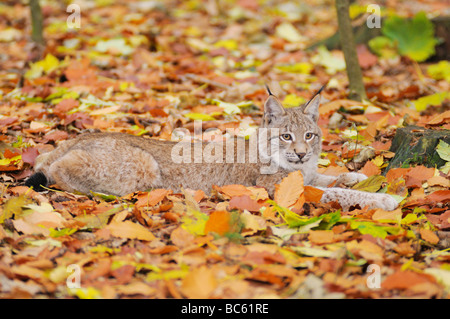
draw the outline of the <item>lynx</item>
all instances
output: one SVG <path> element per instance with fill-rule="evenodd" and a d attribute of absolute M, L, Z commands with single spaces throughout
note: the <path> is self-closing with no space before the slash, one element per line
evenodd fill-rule
<path fill-rule="evenodd" d="M 121 196 L 137 191 L 143 191 L 154 188 L 164 188 L 179 191 L 182 187 L 188 189 L 200 189 L 209 194 L 213 185 L 240 184 L 246 186 L 258 186 L 266 188 L 270 196 L 274 195 L 275 186 L 291 172 L 300 170 L 304 178 L 304 183 L 324 190 L 321 202 L 337 201 L 346 211 L 352 206 L 379 208 L 391 211 L 397 207 L 397 202 L 388 194 L 371 193 L 336 187 L 328 187 L 332 184 L 350 186 L 368 178 L 363 174 L 352 172 L 334 176 L 325 175 L 317 173 L 317 164 L 321 149 L 322 132 L 317 123 L 319 115 L 320 91 L 308 102 L 303 106 L 285 109 L 275 96 L 268 90 L 269 95 L 264 105 L 264 112 L 261 124 L 256 133 L 256 138 L 245 140 L 237 137 L 224 143 L 210 142 L 183 142 L 165 141 L 119 133 L 84 133 L 75 138 L 61 143 L 55 150 L 40 155 L 36 160 L 35 173 L 24 183 L 38 190 L 45 185 L 56 184 L 63 190 L 88 194 L 95 192 Z M 179 150 L 184 152 L 181 162 Z"/>

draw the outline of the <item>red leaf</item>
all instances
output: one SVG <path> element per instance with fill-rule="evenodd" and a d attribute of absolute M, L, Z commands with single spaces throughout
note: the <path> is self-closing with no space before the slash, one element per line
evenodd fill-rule
<path fill-rule="evenodd" d="M 30 147 L 23 150 L 22 155 L 22 161 L 31 165 L 32 166 L 34 166 L 36 157 L 39 155 L 39 151 L 36 149 L 38 148 Z"/>

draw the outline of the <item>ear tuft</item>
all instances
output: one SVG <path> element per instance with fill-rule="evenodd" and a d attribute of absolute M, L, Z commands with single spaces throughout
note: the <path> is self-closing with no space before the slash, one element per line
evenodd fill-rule
<path fill-rule="evenodd" d="M 310 116 L 313 120 L 317 122 L 319 115 L 319 109 L 320 101 L 321 97 L 320 94 L 316 94 L 312 99 L 305 104 L 302 108 L 304 114 Z"/>

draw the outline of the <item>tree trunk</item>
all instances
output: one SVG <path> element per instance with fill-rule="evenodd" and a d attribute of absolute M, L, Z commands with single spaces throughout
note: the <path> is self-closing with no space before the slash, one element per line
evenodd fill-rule
<path fill-rule="evenodd" d="M 391 146 L 390 151 L 395 152 L 395 156 L 390 162 L 384 173 L 386 173 L 390 168 L 404 167 L 408 167 L 412 164 L 419 165 L 423 165 L 427 167 L 440 167 L 445 164 L 445 161 L 441 159 L 439 155 L 436 151 L 436 148 L 440 140 L 450 144 L 450 130 L 434 130 L 416 126 L 408 126 L 406 127 L 397 129 L 397 131 Z"/>
<path fill-rule="evenodd" d="M 362 74 L 357 55 L 355 43 L 349 13 L 349 0 L 336 0 L 336 6 L 338 21 L 338 26 L 341 46 L 344 54 L 346 64 L 346 68 L 349 81 L 349 99 L 360 101 L 367 98 L 363 81 Z"/>
<path fill-rule="evenodd" d="M 30 0 L 29 6 L 30 6 L 31 17 L 32 27 L 32 40 L 38 44 L 40 45 L 44 45 L 43 28 L 43 17 L 41 9 L 39 2 L 39 0 Z"/>

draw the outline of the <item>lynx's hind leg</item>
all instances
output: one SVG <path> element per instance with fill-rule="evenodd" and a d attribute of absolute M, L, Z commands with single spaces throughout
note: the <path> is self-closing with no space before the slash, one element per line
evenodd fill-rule
<path fill-rule="evenodd" d="M 121 196 L 140 190 L 144 190 L 158 185 L 161 178 L 157 163 L 151 155 L 137 148 L 130 148 L 127 161 L 112 153 L 98 151 L 94 153 L 78 149 L 70 151 L 49 166 L 48 173 L 51 180 L 65 190 L 72 192 L 76 191 L 87 194 L 91 191 Z"/>

